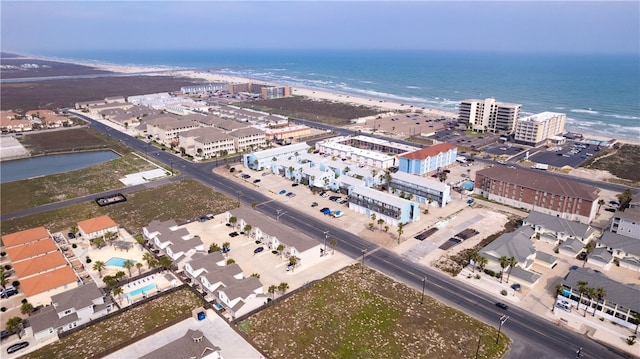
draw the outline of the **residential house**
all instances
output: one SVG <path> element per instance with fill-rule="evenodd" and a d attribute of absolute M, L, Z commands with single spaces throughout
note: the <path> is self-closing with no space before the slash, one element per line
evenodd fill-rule
<path fill-rule="evenodd" d="M 51 305 L 45 307 L 38 313 L 29 317 L 29 322 L 33 332 L 34 338 L 39 341 L 48 339 L 57 336 L 57 334 L 70 330 L 78 326 L 101 317 L 109 313 L 113 307 L 110 297 L 106 295 L 99 289 L 95 283 L 90 283 L 58 294 L 51 297 Z"/>
<path fill-rule="evenodd" d="M 170 244 L 165 247 L 165 252 L 173 262 L 181 261 L 185 258 L 189 258 L 195 254 L 199 252 L 205 252 L 204 244 L 199 237 L 190 237 L 186 239 L 173 237 L 169 240 Z M 179 268 L 182 264 L 178 264 Z"/>
<path fill-rule="evenodd" d="M 532 210 L 528 216 L 523 221 L 523 226 L 530 226 L 534 228 L 536 237 L 545 242 L 558 244 L 570 239 L 577 239 L 584 245 L 588 244 L 596 235 L 596 230 L 590 225 L 574 221 L 570 221 L 560 217 L 547 214 Z"/>
<path fill-rule="evenodd" d="M 84 239 L 88 240 L 92 240 L 99 237 L 109 237 L 112 235 L 117 237 L 119 232 L 117 224 L 107 215 L 97 217 L 81 221 L 77 223 L 78 228 L 79 232 Z"/>
<path fill-rule="evenodd" d="M 529 286 L 535 285 L 540 276 L 529 271 L 535 260 L 536 256 L 536 251 L 531 240 L 534 234 L 533 228 L 529 227 L 519 227 L 516 231 L 503 234 L 487 245 L 479 251 L 480 255 L 486 258 L 488 262 L 485 268 L 498 272 L 504 271 L 500 263 L 500 257 L 514 258 L 516 262 L 509 275 L 513 278 L 517 278 L 519 283 Z M 510 270 L 506 267 L 505 270 Z"/>
<path fill-rule="evenodd" d="M 634 208 L 628 208 L 623 211 L 616 211 L 612 217 L 610 221 L 608 229 L 612 232 L 629 237 L 640 239 L 640 208 L 636 207 Z"/>
<path fill-rule="evenodd" d="M 558 216 L 571 221 L 577 221 L 587 224 L 591 222 L 597 213 L 598 191 L 596 187 L 584 184 L 575 180 L 538 170 L 517 168 L 505 171 L 503 166 L 493 166 L 476 172 L 475 185 L 475 193 L 497 202 L 515 207 L 539 212 L 554 216 Z"/>
<path fill-rule="evenodd" d="M 226 257 L 220 252 L 206 253 L 208 254 L 200 253 L 196 253 L 187 261 L 185 263 L 183 268 L 188 277 L 195 281 L 204 273 L 215 271 L 226 265 Z"/>
<path fill-rule="evenodd" d="M 597 242 L 596 244 L 596 248 L 605 248 L 615 259 L 619 263 L 620 267 L 640 272 L 640 239 L 637 237 L 635 238 L 608 231 L 605 231 Z"/>
<path fill-rule="evenodd" d="M 221 286 L 229 285 L 237 280 L 244 278 L 244 276 L 241 268 L 238 264 L 234 263 L 223 266 L 217 266 L 209 265 L 207 270 L 203 271 L 198 277 L 198 281 L 202 284 L 202 288 L 213 298 L 217 298 L 216 292 Z"/>
<path fill-rule="evenodd" d="M 221 349 L 211 343 L 201 330 L 188 329 L 184 336 L 161 346 L 154 346 L 156 349 L 140 357 L 140 359 L 222 359 Z"/>
<path fill-rule="evenodd" d="M 19 115 L 12 111 L 0 111 L 0 129 L 3 133 L 6 132 L 17 132 L 32 131 L 32 126 L 31 121 L 27 119 L 18 119 Z"/>
<path fill-rule="evenodd" d="M 268 297 L 264 294 L 263 285 L 257 277 L 249 277 L 234 281 L 217 290 L 218 298 L 220 302 L 235 319 L 257 308 L 266 303 Z"/>
<path fill-rule="evenodd" d="M 571 302 L 572 306 L 582 310 L 588 306 L 587 313 L 591 314 L 596 310 L 594 314 L 607 320 L 626 327 L 632 330 L 636 329 L 635 315 L 640 312 L 640 286 L 634 285 L 624 284 L 609 278 L 601 272 L 586 268 L 576 268 L 569 271 L 562 281 L 564 291 L 560 298 Z M 586 282 L 588 288 L 601 288 L 607 293 L 602 299 L 594 298 L 590 299 L 582 295 L 582 303 L 578 304 L 580 297 L 580 283 Z"/>

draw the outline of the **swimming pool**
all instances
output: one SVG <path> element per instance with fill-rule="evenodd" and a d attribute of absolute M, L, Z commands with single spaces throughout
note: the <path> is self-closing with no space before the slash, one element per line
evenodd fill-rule
<path fill-rule="evenodd" d="M 474 185 L 473 182 L 469 181 L 464 181 L 461 185 L 462 188 L 466 190 L 471 191 L 474 189 Z"/>
<path fill-rule="evenodd" d="M 147 294 L 145 293 L 151 290 L 156 289 L 157 289 L 157 284 L 150 284 L 143 287 L 137 289 L 126 294 L 127 298 L 130 298 L 139 294 Z"/>
<path fill-rule="evenodd" d="M 126 259 L 115 257 L 113 257 L 106 262 L 105 263 L 106 266 L 111 266 L 124 267 L 124 262 L 128 260 Z M 136 261 L 132 260 L 130 261 L 134 263 L 135 265 Z"/>

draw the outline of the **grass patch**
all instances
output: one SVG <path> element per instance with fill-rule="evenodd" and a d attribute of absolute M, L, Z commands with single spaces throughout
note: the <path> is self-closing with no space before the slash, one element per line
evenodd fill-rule
<path fill-rule="evenodd" d="M 420 293 L 375 271 L 366 269 L 362 274 L 358 264 L 334 274 L 249 318 L 238 325 L 269 358 L 305 357 L 310 358 L 449 358 L 472 357 L 476 351 L 479 336 L 482 335 L 479 358 L 499 358 L 507 351 L 510 340 L 502 333 L 500 344 L 495 345 L 496 329 L 426 296 L 424 304 L 420 304 Z"/>
<path fill-rule="evenodd" d="M 233 104 L 241 107 L 253 109 L 270 113 L 275 113 L 295 118 L 304 119 L 316 122 L 339 126 L 349 125 L 351 119 L 375 115 L 386 111 L 367 106 L 324 100 L 311 99 L 303 96 L 294 96 L 286 98 L 239 103 Z"/>
<path fill-rule="evenodd" d="M 154 169 L 155 166 L 133 154 L 127 154 L 122 157 L 88 167 L 69 172 L 56 174 L 35 178 L 3 183 L 0 187 L 3 195 L 0 200 L 1 213 L 8 213 L 19 210 L 30 208 L 49 203 L 61 201 L 123 187 L 125 185 L 118 180 L 128 174 Z"/>
<path fill-rule="evenodd" d="M 119 344 L 141 336 L 146 332 L 170 322 L 190 312 L 204 303 L 191 291 L 186 288 L 157 298 L 146 303 L 81 330 L 24 356 L 23 358 L 40 358 L 44 359 L 57 358 L 87 358 L 99 353 L 107 351 Z"/>
<path fill-rule="evenodd" d="M 163 221 L 173 219 L 180 223 L 196 219 L 206 213 L 221 213 L 236 207 L 238 202 L 194 180 L 185 180 L 128 194 L 126 202 L 104 207 L 100 207 L 92 201 L 70 206 L 47 212 L 5 221 L 2 224 L 2 235 L 43 225 L 53 232 L 64 230 L 70 227 L 79 221 L 105 214 L 109 215 L 113 220 L 133 234 L 140 233 L 141 229 L 155 219 Z"/>
<path fill-rule="evenodd" d="M 33 155 L 40 155 L 59 152 L 69 152 L 83 150 L 109 148 L 121 154 L 127 154 L 131 152 L 131 149 L 108 137 L 90 128 L 71 128 L 69 129 L 54 131 L 45 131 L 33 133 L 26 133 L 18 139 L 26 149 Z"/>
<path fill-rule="evenodd" d="M 608 171 L 613 175 L 620 178 L 638 183 L 640 182 L 640 171 L 637 170 L 640 168 L 640 145 L 622 144 L 606 151 L 602 151 L 592 158 L 588 159 L 582 167 L 589 169 L 603 170 Z"/>

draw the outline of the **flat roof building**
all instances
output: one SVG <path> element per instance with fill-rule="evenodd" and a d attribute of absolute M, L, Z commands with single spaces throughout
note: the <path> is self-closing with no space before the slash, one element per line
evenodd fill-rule
<path fill-rule="evenodd" d="M 459 115 L 458 120 L 467 125 L 467 129 L 482 132 L 491 132 L 503 134 L 510 134 L 514 132 L 516 120 L 520 117 L 521 104 L 517 104 L 498 102 L 492 98 L 488 98 L 484 100 L 470 99 L 461 101 L 459 108 Z"/>
<path fill-rule="evenodd" d="M 543 112 L 541 113 L 522 118 L 516 120 L 515 129 L 515 135 L 514 139 L 516 143 L 536 146 L 550 140 L 556 136 L 561 136 L 565 130 L 566 114 L 562 113 L 548 112 Z"/>

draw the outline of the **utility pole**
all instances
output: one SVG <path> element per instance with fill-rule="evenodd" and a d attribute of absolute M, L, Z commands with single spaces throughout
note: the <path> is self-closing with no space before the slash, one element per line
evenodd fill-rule
<path fill-rule="evenodd" d="M 427 280 L 426 275 L 424 278 L 423 276 L 422 283 L 422 294 L 420 304 L 423 304 L 424 298 L 424 294 L 425 290 L 426 278 Z"/>
<path fill-rule="evenodd" d="M 326 243 L 328 238 L 329 230 L 327 230 L 323 232 L 324 234 L 324 250 L 323 254 L 324 254 L 328 253 L 326 251 Z"/>
<path fill-rule="evenodd" d="M 364 271 L 364 262 L 366 250 L 364 249 L 362 249 L 362 258 L 361 269 L 361 273 L 365 272 Z"/>

